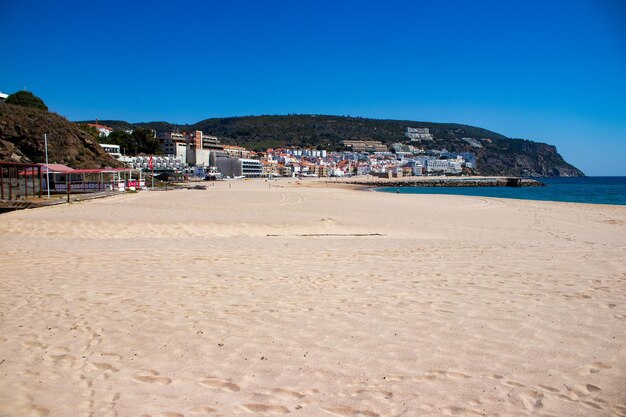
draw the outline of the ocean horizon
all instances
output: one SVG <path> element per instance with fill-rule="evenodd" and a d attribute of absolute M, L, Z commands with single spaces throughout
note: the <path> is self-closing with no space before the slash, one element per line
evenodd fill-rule
<path fill-rule="evenodd" d="M 405 194 L 442 194 L 521 199 L 532 200 L 596 204 L 619 205 L 626 205 L 626 176 L 590 176 L 584 177 L 534 178 L 544 183 L 546 187 L 399 187 L 386 187 L 376 188 L 375 191 Z"/>

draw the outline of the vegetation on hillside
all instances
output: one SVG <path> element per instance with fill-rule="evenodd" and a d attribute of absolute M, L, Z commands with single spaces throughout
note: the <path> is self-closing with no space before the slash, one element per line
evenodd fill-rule
<path fill-rule="evenodd" d="M 15 93 L 8 96 L 5 102 L 9 104 L 12 104 L 17 106 L 33 108 L 46 111 L 49 109 L 45 104 L 42 99 L 27 91 L 19 91 Z"/>
<path fill-rule="evenodd" d="M 142 153 L 147 154 L 161 154 L 161 149 L 159 141 L 153 136 L 153 130 L 140 127 L 135 127 L 131 134 L 124 131 L 117 130 L 111 133 L 108 137 L 100 139 L 101 143 L 109 143 L 119 145 L 122 153 L 133 154 L 138 154 Z"/>
<path fill-rule="evenodd" d="M 487 175 L 558 176 L 578 176 L 584 174 L 564 161 L 554 146 L 522 139 L 512 139 L 492 131 L 470 125 L 397 120 L 382 120 L 352 117 L 317 115 L 287 115 L 283 116 L 251 116 L 207 119 L 191 125 L 177 125 L 164 122 L 155 122 L 131 124 L 123 121 L 100 121 L 113 128 L 123 127 L 127 129 L 137 127 L 153 129 L 159 132 L 201 130 L 207 134 L 219 137 L 223 143 L 241 145 L 253 150 L 281 147 L 321 148 L 329 150 L 344 150 L 343 140 L 377 140 L 388 145 L 397 142 L 410 143 L 405 134 L 407 127 L 428 128 L 434 139 L 430 141 L 411 143 L 418 147 L 428 149 L 445 149 L 452 152 L 474 152 L 477 156 L 479 173 Z M 481 147 L 473 146 L 462 138 L 473 138 L 478 140 Z"/>
<path fill-rule="evenodd" d="M 78 126 L 84 131 L 90 135 L 96 140 L 100 140 L 100 133 L 98 129 L 94 126 L 84 123 L 79 123 Z"/>

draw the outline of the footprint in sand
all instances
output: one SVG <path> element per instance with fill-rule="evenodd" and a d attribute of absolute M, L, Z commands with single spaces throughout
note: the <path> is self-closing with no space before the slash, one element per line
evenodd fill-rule
<path fill-rule="evenodd" d="M 115 353 L 103 352 L 99 355 L 106 357 L 108 357 L 114 360 L 121 360 L 123 357 L 120 355 Z"/>
<path fill-rule="evenodd" d="M 543 407 L 543 403 L 542 402 L 544 397 L 543 393 L 531 389 L 523 388 L 514 388 L 509 392 L 508 397 L 512 404 L 517 404 L 521 403 L 527 410 L 531 412 Z"/>
<path fill-rule="evenodd" d="M 281 414 L 289 413 L 289 409 L 284 406 L 280 405 L 275 405 L 253 404 L 246 404 L 242 407 L 247 411 L 257 413 Z"/>
<path fill-rule="evenodd" d="M 167 385 L 171 383 L 173 379 L 160 375 L 157 371 L 151 370 L 146 370 L 136 375 L 133 379 L 137 382 L 151 384 Z"/>
<path fill-rule="evenodd" d="M 453 379 L 464 379 L 471 378 L 470 376 L 459 372 L 455 372 L 439 370 L 430 370 L 425 372 L 426 377 L 433 377 L 442 376 L 447 377 Z"/>
<path fill-rule="evenodd" d="M 586 375 L 595 373 L 599 373 L 602 370 L 611 369 L 612 367 L 611 365 L 603 362 L 594 362 L 592 363 L 584 366 L 578 369 L 579 374 L 582 375 Z"/>
<path fill-rule="evenodd" d="M 216 412 L 217 410 L 213 408 L 206 406 L 195 406 L 190 412 L 194 414 L 210 414 Z"/>
<path fill-rule="evenodd" d="M 66 354 L 70 352 L 71 351 L 69 348 L 61 346 L 56 346 L 58 347 L 53 347 L 48 350 L 50 353 L 57 354 Z"/>
<path fill-rule="evenodd" d="M 199 383 L 204 386 L 209 388 L 223 390 L 229 392 L 236 392 L 240 391 L 240 387 L 236 384 L 229 380 L 222 379 L 208 376 L 199 382 Z"/>
<path fill-rule="evenodd" d="M 442 409 L 443 414 L 447 416 L 456 416 L 473 417 L 484 416 L 484 414 L 474 410 L 468 408 L 460 407 L 450 406 Z"/>
<path fill-rule="evenodd" d="M 525 407 L 529 411 L 533 411 L 542 407 L 543 407 L 542 401 L 544 396 L 542 393 L 533 390 L 527 389 L 522 391 L 519 395 Z"/>
<path fill-rule="evenodd" d="M 626 417 L 626 405 L 616 405 L 614 408 L 615 414 L 616 416 L 621 417 Z M 613 415 L 612 413 L 611 415 Z"/>
<path fill-rule="evenodd" d="M 584 406 L 591 409 L 601 410 L 605 409 L 602 406 L 592 401 L 586 400 L 581 401 L 581 403 Z"/>
<path fill-rule="evenodd" d="M 50 355 L 50 356 L 54 361 L 59 362 L 73 362 L 77 359 L 75 356 L 67 354 L 60 354 L 58 355 Z"/>
<path fill-rule="evenodd" d="M 24 414 L 23 413 L 24 416 L 33 417 L 44 417 L 49 415 L 49 410 L 46 408 L 40 406 L 34 405 L 28 405 L 30 406 L 26 406 L 23 410 Z"/>
<path fill-rule="evenodd" d="M 154 376 L 137 376 L 133 378 L 133 379 L 138 382 L 152 384 L 167 385 L 171 383 L 172 381 L 170 378 L 161 376 L 156 377 Z"/>
<path fill-rule="evenodd" d="M 28 347 L 36 348 L 45 349 L 47 346 L 39 342 L 33 341 L 26 341 L 22 343 Z"/>
<path fill-rule="evenodd" d="M 296 398 L 301 398 L 305 397 L 305 395 L 298 392 L 282 388 L 274 388 L 270 390 L 272 394 L 279 396 L 285 397 Z"/>
<path fill-rule="evenodd" d="M 505 381 L 504 380 L 503 385 L 505 385 L 511 387 L 523 388 L 526 387 L 524 384 L 514 381 L 507 381 L 509 380 Z"/>
<path fill-rule="evenodd" d="M 389 399 L 393 398 L 393 393 L 389 391 L 382 391 L 366 389 L 360 389 L 350 395 L 353 397 L 357 397 L 363 394 L 364 394 L 381 397 L 385 399 Z"/>
<path fill-rule="evenodd" d="M 106 363 L 92 363 L 93 366 L 97 369 L 104 371 L 110 371 L 114 373 L 116 373 L 120 371 L 114 367 L 110 364 Z"/>
<path fill-rule="evenodd" d="M 321 408 L 326 412 L 332 415 L 340 417 L 380 417 L 379 414 L 369 410 L 361 410 L 350 407 L 336 407 L 332 408 Z"/>
<path fill-rule="evenodd" d="M 560 391 L 558 389 L 547 385 L 539 384 L 538 387 L 542 389 L 551 393 L 556 393 Z"/>
<path fill-rule="evenodd" d="M 569 385 L 565 385 L 566 389 L 580 397 L 584 397 L 602 390 L 598 387 L 591 384 L 582 384 L 578 385 L 571 386 Z"/>

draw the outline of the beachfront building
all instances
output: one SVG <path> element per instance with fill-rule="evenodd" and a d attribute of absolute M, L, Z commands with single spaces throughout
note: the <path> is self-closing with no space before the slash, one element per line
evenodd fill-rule
<path fill-rule="evenodd" d="M 188 140 L 186 150 L 186 156 L 185 161 L 188 166 L 203 166 L 207 167 L 216 166 L 216 159 L 220 157 L 225 157 L 228 155 L 224 150 L 224 145 L 222 145 L 217 137 L 205 135 L 200 130 L 187 135 Z"/>
<path fill-rule="evenodd" d="M 329 167 L 326 165 L 313 164 L 315 165 L 309 165 L 309 174 L 312 175 L 319 177 L 328 177 L 329 175 Z"/>
<path fill-rule="evenodd" d="M 141 177 L 141 172 L 128 168 L 83 169 L 74 169 L 62 164 L 39 164 L 42 168 L 42 188 L 48 190 L 48 180 L 50 192 L 61 193 L 67 193 L 69 187 L 69 192 L 73 193 L 82 192 L 115 191 L 124 191 L 130 189 L 145 188 L 145 181 Z"/>
<path fill-rule="evenodd" d="M 244 147 L 239 146 L 227 145 L 223 145 L 223 149 L 224 153 L 230 157 L 237 158 L 249 159 L 252 154 L 252 152 Z"/>
<path fill-rule="evenodd" d="M 404 172 L 402 168 L 395 168 L 390 170 L 378 172 L 371 172 L 371 175 L 375 177 L 382 178 L 402 178 L 404 174 Z"/>
<path fill-rule="evenodd" d="M 115 144 L 107 144 L 101 143 L 100 145 L 103 149 L 106 152 L 114 158 L 118 160 L 122 157 L 122 155 L 120 151 L 120 146 Z"/>
<path fill-rule="evenodd" d="M 0 213 L 8 206 L 11 201 L 38 197 L 41 198 L 45 187 L 42 176 L 42 166 L 39 164 L 34 164 L 10 162 L 4 162 L 0 161 Z"/>
<path fill-rule="evenodd" d="M 183 162 L 179 159 L 173 156 L 138 156 L 128 158 L 127 164 L 134 169 L 145 171 L 150 171 L 150 170 L 162 172 L 167 171 L 180 171 L 185 168 Z M 150 160 L 152 157 L 152 168 L 150 168 Z"/>
<path fill-rule="evenodd" d="M 349 147 L 353 152 L 384 153 L 388 152 L 387 146 L 383 144 L 379 141 L 357 140 L 345 140 L 342 142 L 344 146 Z"/>
<path fill-rule="evenodd" d="M 276 161 L 272 161 L 265 159 L 260 160 L 263 168 L 262 176 L 265 177 L 273 177 L 280 176 L 280 173 L 278 168 L 278 164 Z"/>
<path fill-rule="evenodd" d="M 260 178 L 263 174 L 263 167 L 260 160 L 238 158 L 218 157 L 216 159 L 216 165 L 218 172 L 227 177 L 233 177 Z"/>
<path fill-rule="evenodd" d="M 277 164 L 277 167 L 278 175 L 282 177 L 292 177 L 293 175 L 293 170 L 292 166 L 287 165 L 283 164 Z"/>
<path fill-rule="evenodd" d="M 211 157 L 213 151 L 218 156 L 225 156 L 225 146 L 221 144 L 219 139 L 215 136 L 205 135 L 200 129 L 192 132 L 162 132 L 158 134 L 158 137 L 163 153 L 191 166 L 209 166 Z M 234 146 L 229 152 L 236 153 L 240 156 L 248 156 L 244 154 L 245 148 L 238 147 Z"/>
<path fill-rule="evenodd" d="M 431 173 L 439 172 L 440 173 L 457 174 L 462 172 L 462 164 L 460 160 L 434 159 L 426 159 L 426 172 Z"/>
<path fill-rule="evenodd" d="M 371 173 L 371 168 L 369 165 L 363 164 L 358 164 L 356 167 L 356 175 L 367 175 Z"/>
<path fill-rule="evenodd" d="M 179 148 L 182 148 L 182 153 L 186 152 L 187 141 L 188 141 L 185 134 L 176 132 L 166 132 L 158 135 L 158 139 L 160 143 L 162 151 L 165 155 L 174 156 L 178 157 L 181 152 Z"/>
<path fill-rule="evenodd" d="M 425 167 L 424 166 L 420 161 L 416 160 L 410 160 L 407 165 L 411 172 L 412 173 L 407 175 L 410 175 L 419 176 L 423 175 L 425 171 Z"/>
<path fill-rule="evenodd" d="M 218 150 L 220 151 L 224 150 L 224 147 L 216 136 L 205 135 L 202 131 L 197 130 L 187 135 L 188 143 L 197 150 L 203 149 L 206 150 Z"/>

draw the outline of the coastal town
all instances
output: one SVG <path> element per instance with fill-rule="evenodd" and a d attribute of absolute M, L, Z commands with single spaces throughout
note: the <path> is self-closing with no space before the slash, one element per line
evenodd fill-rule
<path fill-rule="evenodd" d="M 0 198 L 3 210 L 13 210 L 92 198 L 112 193 L 173 187 L 208 187 L 197 182 L 223 180 L 297 178 L 317 179 L 322 182 L 337 181 L 368 187 L 464 187 L 539 186 L 544 184 L 529 178 L 528 171 L 516 164 L 519 174 L 480 176 L 482 170 L 489 171 L 489 164 L 479 167 L 477 155 L 492 155 L 490 148 L 497 141 L 499 147 L 503 140 L 496 133 L 468 126 L 462 129 L 452 125 L 442 129 L 439 123 L 432 129 L 419 122 L 394 122 L 394 128 L 380 137 L 375 131 L 385 129 L 385 121 L 308 115 L 285 117 L 290 125 L 280 125 L 279 117 L 274 117 L 271 124 L 256 119 L 257 125 L 271 126 L 270 132 L 254 143 L 243 133 L 228 134 L 218 128 L 191 128 L 184 131 L 182 127 L 164 123 L 158 131 L 152 125 L 111 122 L 111 126 L 98 121 L 72 122 L 49 112 L 41 99 L 26 91 L 20 91 L 12 95 L 0 98 L 0 112 L 8 129 L 3 136 L 17 142 L 0 141 Z M 331 139 L 321 140 L 308 130 L 298 130 L 302 123 L 313 123 L 314 130 L 325 136 L 331 131 L 337 132 Z M 18 105 L 9 102 L 12 97 Z M 367 129 L 359 131 L 367 123 Z"/>
<path fill-rule="evenodd" d="M 263 152 L 254 152 L 244 147 L 224 144 L 220 138 L 206 134 L 202 131 L 153 133 L 160 143 L 161 155 L 127 155 L 127 151 L 116 144 L 106 143 L 106 138 L 115 130 L 106 126 L 95 123 L 88 125 L 98 130 L 104 150 L 133 169 L 158 173 L 183 173 L 190 176 L 213 179 L 242 177 L 248 178 L 297 177 L 344 177 L 354 175 L 369 175 L 385 178 L 399 178 L 409 176 L 436 175 L 458 175 L 475 172 L 477 166 L 476 155 L 472 152 L 451 152 L 445 149 L 428 149 L 428 141 L 434 139 L 428 128 L 406 128 L 407 143 L 398 142 L 388 146 L 379 141 L 365 140 L 343 140 L 344 151 L 333 151 L 319 148 L 270 148 Z M 481 148 L 480 140 L 472 138 L 464 138 L 472 147 Z"/>

